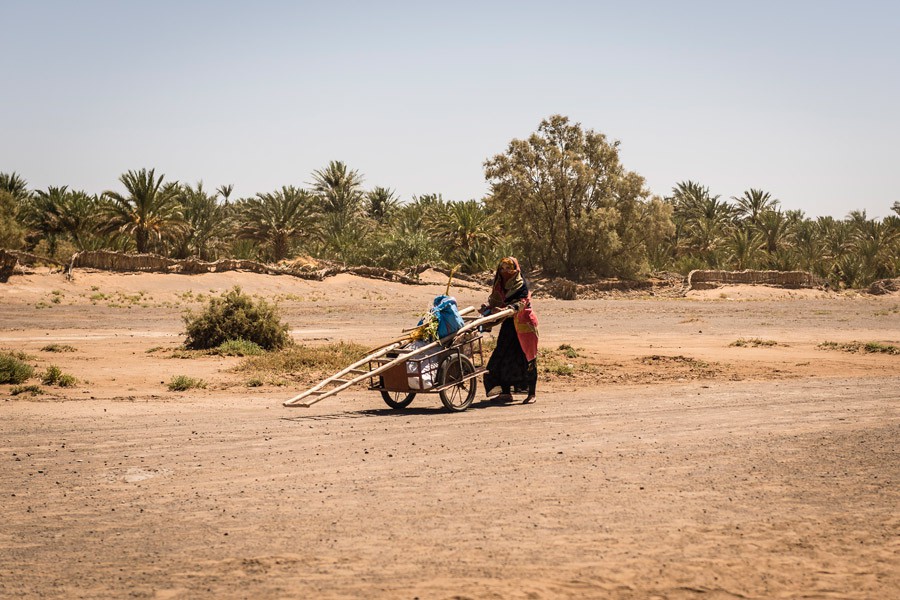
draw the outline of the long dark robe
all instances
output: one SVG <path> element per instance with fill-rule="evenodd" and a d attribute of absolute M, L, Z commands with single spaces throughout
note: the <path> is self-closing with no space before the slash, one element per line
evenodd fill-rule
<path fill-rule="evenodd" d="M 513 390 L 521 392 L 535 393 L 537 376 L 536 359 L 530 362 L 526 358 L 519 341 L 513 318 L 508 318 L 502 322 L 497 341 L 497 345 L 490 358 L 487 365 L 488 372 L 484 374 L 483 381 L 486 393 L 490 393 L 493 388 L 499 386 L 504 394 Z M 509 304 L 528 297 L 527 284 L 507 299 L 505 303 Z"/>

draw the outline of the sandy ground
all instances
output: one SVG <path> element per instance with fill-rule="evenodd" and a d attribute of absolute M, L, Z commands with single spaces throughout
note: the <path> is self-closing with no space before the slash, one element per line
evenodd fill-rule
<path fill-rule="evenodd" d="M 303 386 L 246 387 L 246 375 L 233 369 L 242 359 L 207 356 L 182 360 L 170 356 L 182 341 L 182 312 L 201 309 L 207 296 L 236 286 L 277 302 L 296 342 L 314 344 L 343 340 L 374 346 L 412 325 L 445 283 L 438 275 L 426 286 L 407 286 L 340 275 L 320 283 L 256 274 L 127 275 L 79 271 L 72 282 L 52 273 L 16 276 L 0 287 L 0 348 L 28 353 L 40 372 L 53 363 L 80 380 L 75 388 L 46 388 L 46 395 L 10 394 L 11 386 L 0 386 L 0 597 L 5 598 L 699 598 L 888 598 L 900 596 L 900 455 L 900 356 L 821 350 L 822 341 L 900 343 L 900 298 L 747 287 L 694 292 L 681 299 L 643 298 L 564 301 L 537 299 L 542 345 L 549 352 L 566 343 L 577 349 L 572 376 L 543 375 L 536 405 L 496 405 L 479 398 L 466 413 L 446 414 L 435 395 L 420 395 L 406 411 L 393 412 L 373 393 L 357 388 L 305 410 L 280 406 Z M 164 384 L 178 374 L 204 378 L 208 389 L 171 393 Z M 488 290 L 471 285 L 452 289 L 462 306 L 480 304 Z M 40 350 L 51 343 L 72 345 L 76 352 L 55 353 Z M 741 338 L 775 342 L 761 347 L 730 345 Z"/>

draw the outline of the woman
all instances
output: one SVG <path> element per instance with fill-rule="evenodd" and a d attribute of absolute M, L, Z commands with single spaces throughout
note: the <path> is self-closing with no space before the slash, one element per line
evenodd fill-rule
<path fill-rule="evenodd" d="M 503 321 L 497 340 L 497 345 L 487 364 L 488 371 L 484 376 L 484 385 L 488 395 L 498 402 L 512 402 L 512 391 L 528 391 L 524 403 L 535 402 L 537 374 L 536 361 L 538 334 L 538 320 L 531 307 L 531 296 L 517 261 L 514 257 L 506 257 L 501 260 L 498 266 L 487 305 L 482 305 L 482 314 L 494 313 L 505 308 L 512 308 L 516 313 Z"/>

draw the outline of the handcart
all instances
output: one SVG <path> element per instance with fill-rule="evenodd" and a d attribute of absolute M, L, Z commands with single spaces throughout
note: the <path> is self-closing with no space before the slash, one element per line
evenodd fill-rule
<path fill-rule="evenodd" d="M 418 394 L 438 393 L 445 409 L 455 412 L 465 411 L 471 404 L 477 391 L 477 377 L 485 372 L 482 344 L 482 328 L 499 322 L 513 314 L 513 309 L 505 309 L 487 316 L 481 316 L 472 306 L 460 311 L 464 324 L 458 331 L 439 340 L 421 345 L 411 343 L 411 336 L 407 335 L 373 350 L 370 354 L 282 404 L 286 407 L 308 407 L 355 384 L 366 382 L 369 390 L 378 391 L 388 406 L 398 410 L 406 408 Z"/>

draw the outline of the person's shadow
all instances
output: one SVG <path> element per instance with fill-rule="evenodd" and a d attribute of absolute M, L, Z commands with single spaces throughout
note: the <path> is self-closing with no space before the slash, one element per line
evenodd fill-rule
<path fill-rule="evenodd" d="M 313 415 L 302 415 L 290 417 L 282 417 L 282 420 L 302 422 L 312 420 L 327 420 L 372 417 L 407 417 L 434 416 L 451 413 L 441 405 L 435 406 L 411 406 L 401 409 L 393 409 L 389 407 L 374 409 L 365 409 L 354 411 L 343 411 L 336 413 Z M 505 403 L 494 402 L 489 399 L 484 399 L 480 401 L 475 401 L 468 407 L 467 411 L 509 407 L 519 405 L 521 401 L 516 401 Z"/>

